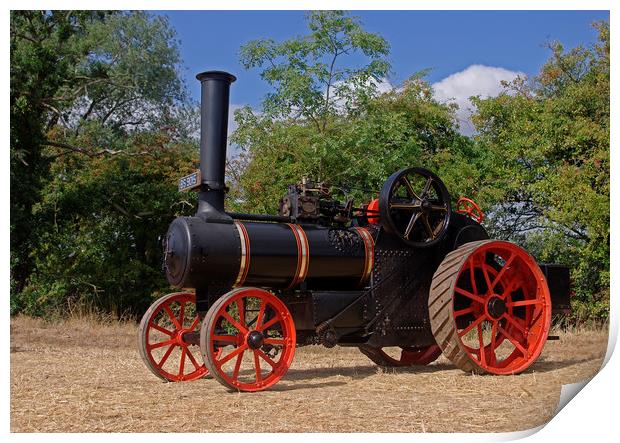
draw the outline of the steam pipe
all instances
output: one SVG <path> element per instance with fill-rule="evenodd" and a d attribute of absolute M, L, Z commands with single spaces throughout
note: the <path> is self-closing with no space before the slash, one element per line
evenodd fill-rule
<path fill-rule="evenodd" d="M 207 222 L 233 223 L 232 218 L 224 212 L 224 199 L 226 191 L 225 182 L 225 171 L 227 140 L 230 84 L 236 80 L 235 76 L 223 71 L 207 71 L 199 74 L 195 77 L 201 82 L 201 120 L 200 153 L 201 186 L 199 194 L 198 208 L 196 216 Z"/>

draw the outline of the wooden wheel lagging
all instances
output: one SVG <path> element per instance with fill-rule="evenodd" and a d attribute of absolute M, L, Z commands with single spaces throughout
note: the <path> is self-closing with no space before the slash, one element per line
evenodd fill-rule
<path fill-rule="evenodd" d="M 431 345 L 420 347 L 400 347 L 393 352 L 386 348 L 374 348 L 366 346 L 360 346 L 360 351 L 376 364 L 382 366 L 395 367 L 424 366 L 429 364 L 434 361 L 440 356 L 442 352 L 440 347 L 436 345 Z"/>
<path fill-rule="evenodd" d="M 527 369 L 540 355 L 548 336 L 551 320 L 551 306 L 549 290 L 544 275 L 533 258 L 523 249 L 509 242 L 493 240 L 484 240 L 465 244 L 445 257 L 433 277 L 429 299 L 429 310 L 432 331 L 445 356 L 465 372 L 488 373 L 502 375 L 519 373 Z"/>
<path fill-rule="evenodd" d="M 198 346 L 190 343 L 187 339 L 189 334 L 197 334 L 197 330 L 200 324 L 200 319 L 195 307 L 195 294 L 183 292 L 168 294 L 155 301 L 143 316 L 140 324 L 138 338 L 138 347 L 142 359 L 151 372 L 160 378 L 167 381 L 189 381 L 198 379 L 207 375 L 207 368 L 201 360 Z"/>
<path fill-rule="evenodd" d="M 268 388 L 277 382 L 284 376 L 291 364 L 295 353 L 296 337 L 295 327 L 292 316 L 283 302 L 270 292 L 256 288 L 238 288 L 224 295 L 213 304 L 205 316 L 200 333 L 200 346 L 204 361 L 211 374 L 223 385 L 233 390 L 246 391 L 260 391 Z"/>

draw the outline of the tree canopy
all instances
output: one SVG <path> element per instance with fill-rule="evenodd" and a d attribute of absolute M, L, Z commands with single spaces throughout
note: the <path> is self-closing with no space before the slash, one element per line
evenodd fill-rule
<path fill-rule="evenodd" d="M 179 50 L 175 36 L 166 19 L 139 12 L 123 13 L 56 11 L 12 11 L 11 19 L 11 310 L 43 314 L 56 307 L 63 308 L 68 300 L 95 300 L 91 305 L 120 314 L 125 310 L 137 312 L 155 289 L 166 286 L 159 270 L 159 248 L 157 238 L 180 207 L 170 166 L 186 171 L 197 157 L 197 151 L 188 147 L 189 139 L 196 127 L 192 106 L 179 73 Z"/>

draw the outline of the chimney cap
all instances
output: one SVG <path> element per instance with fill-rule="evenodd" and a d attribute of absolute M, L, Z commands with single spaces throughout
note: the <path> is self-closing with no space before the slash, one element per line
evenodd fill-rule
<path fill-rule="evenodd" d="M 202 82 L 213 79 L 214 80 L 221 80 L 228 81 L 230 84 L 236 80 L 236 77 L 228 72 L 222 71 L 212 70 L 214 71 L 207 71 L 197 74 L 196 77 L 198 80 Z"/>

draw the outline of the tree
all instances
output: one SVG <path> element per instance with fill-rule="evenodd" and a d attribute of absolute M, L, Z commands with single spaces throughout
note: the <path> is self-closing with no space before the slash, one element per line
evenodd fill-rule
<path fill-rule="evenodd" d="M 309 33 L 306 37 L 297 37 L 277 44 L 272 39 L 254 40 L 241 47 L 240 56 L 242 65 L 247 69 L 258 67 L 262 68 L 261 76 L 275 91 L 267 95 L 263 103 L 263 110 L 273 118 L 313 121 L 318 132 L 325 132 L 330 117 L 343 109 L 348 110 L 358 101 L 375 91 L 377 83 L 382 81 L 388 75 L 389 63 L 385 58 L 389 52 L 389 45 L 381 36 L 364 31 L 357 18 L 348 16 L 343 11 L 314 11 L 307 14 Z M 351 65 L 350 58 L 359 52 L 369 59 L 368 63 L 362 66 Z M 349 65 L 342 61 L 343 57 L 348 57 Z"/>
<path fill-rule="evenodd" d="M 457 178 L 475 170 L 474 164 L 463 172 L 463 165 L 473 163 L 472 142 L 457 133 L 453 106 L 439 104 L 433 97 L 431 86 L 423 80 L 424 72 L 413 76 L 400 88 L 381 91 L 376 88 L 390 70 L 386 60 L 389 47 L 382 37 L 364 31 L 359 21 L 340 12 L 316 12 L 308 15 L 310 34 L 277 44 L 270 40 L 252 41 L 241 49 L 242 63 L 248 68 L 259 66 L 264 68 L 261 75 L 275 89 L 265 98 L 262 114 L 245 107 L 236 113 L 238 127 L 231 140 L 241 148 L 241 155 L 232 163 L 233 195 L 232 203 L 249 211 L 272 213 L 277 210 L 277 201 L 284 193 L 288 184 L 297 182 L 303 176 L 330 181 L 343 197 L 367 200 L 375 196 L 388 176 L 405 165 L 418 164 L 440 169 Z M 467 180 L 448 180 L 458 193 L 477 189 L 477 174 L 472 172 Z M 346 57 L 357 50 L 370 59 L 363 67 L 351 68 Z M 455 165 L 462 167 L 460 174 L 451 174 L 458 169 Z"/>
<path fill-rule="evenodd" d="M 88 282 L 104 289 L 110 301 L 123 288 L 131 287 L 131 273 L 123 274 L 122 270 L 137 264 L 161 275 L 158 252 L 141 253 L 145 242 L 152 245 L 158 234 L 150 230 L 153 222 L 149 217 L 135 218 L 133 212 L 140 198 L 161 198 L 163 206 L 173 198 L 180 199 L 171 180 L 161 175 L 169 165 L 188 169 L 188 154 L 178 148 L 191 142 L 196 126 L 195 111 L 180 77 L 178 43 L 166 19 L 141 12 L 122 13 L 55 11 L 13 11 L 11 15 L 11 267 L 12 307 L 19 310 L 28 305 L 46 306 L 34 301 L 52 297 L 56 305 L 70 297 L 77 298 L 89 286 L 75 284 L 83 276 L 93 275 L 94 270 L 61 265 L 70 258 L 59 247 L 72 248 L 73 262 L 87 263 L 89 257 L 102 277 L 113 275 L 112 268 L 105 264 L 114 262 L 118 269 L 116 286 L 104 278 L 102 284 L 93 278 Z M 122 200 L 107 205 L 128 211 L 114 219 L 104 209 L 104 199 L 122 195 Z M 68 179 L 88 187 L 82 192 L 66 193 Z M 162 216 L 162 222 L 169 222 L 175 209 L 149 210 Z M 147 297 L 151 287 L 162 285 L 161 276 L 149 283 L 142 282 Z M 132 240 L 107 249 L 124 232 Z M 65 288 L 46 295 L 42 290 L 59 284 Z M 66 204 L 69 195 L 81 195 L 84 200 Z M 103 251 L 126 260 L 107 260 Z M 139 168 L 137 162 L 154 167 L 154 172 Z M 165 153 L 166 148 L 178 153 L 178 160 Z M 161 141 L 151 146 L 142 143 L 145 139 Z M 144 196 L 144 188 L 153 188 L 151 197 Z M 111 237 L 103 239 L 104 226 Z M 101 245 L 94 244 L 91 238 L 99 238 Z M 114 172 L 125 179 L 114 178 Z M 149 240 L 140 239 L 148 233 Z M 93 260 L 97 250 L 99 260 Z"/>
<path fill-rule="evenodd" d="M 551 58 L 543 67 L 539 75 L 530 82 L 520 78 L 506 86 L 506 92 L 495 98 L 476 99 L 477 111 L 473 118 L 479 133 L 477 140 L 481 150 L 489 151 L 493 166 L 487 173 L 494 178 L 499 198 L 492 210 L 492 226 L 497 236 L 518 240 L 527 245 L 539 259 L 569 264 L 572 269 L 577 309 L 580 314 L 591 314 L 595 317 L 607 316 L 609 288 L 609 178 L 609 23 L 602 22 L 595 25 L 599 32 L 599 42 L 588 48 L 580 46 L 566 52 L 560 43 L 550 44 Z"/>

